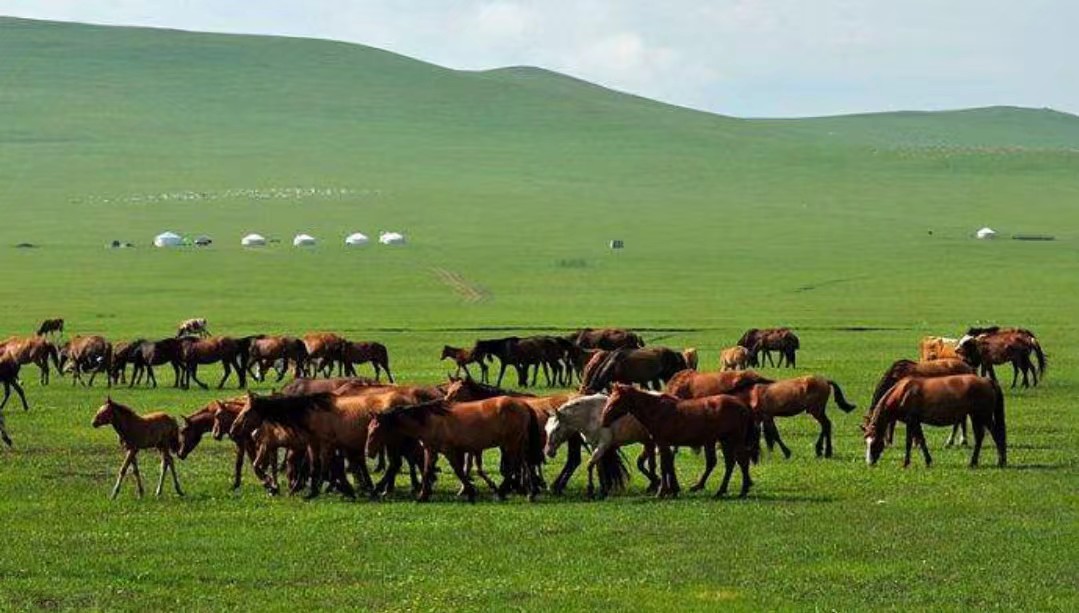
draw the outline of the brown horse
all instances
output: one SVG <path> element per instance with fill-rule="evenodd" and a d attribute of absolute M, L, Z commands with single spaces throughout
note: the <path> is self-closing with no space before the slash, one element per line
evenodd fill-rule
<path fill-rule="evenodd" d="M 178 452 L 180 448 L 179 429 L 176 421 L 170 415 L 160 412 L 154 412 L 140 416 L 128 407 L 112 401 L 110 396 L 96 413 L 91 425 L 96 428 L 109 424 L 114 428 L 126 453 L 125 459 L 120 469 L 117 480 L 110 496 L 113 500 L 117 496 L 122 482 L 129 468 L 134 472 L 139 496 L 143 496 L 143 486 L 136 458 L 138 450 L 156 448 L 162 456 L 161 473 L 155 495 L 161 496 L 166 472 L 170 470 L 177 495 L 183 495 L 176 473 L 173 459 L 170 452 Z"/>
<path fill-rule="evenodd" d="M 601 349 L 605 350 L 632 349 L 644 347 L 645 343 L 637 333 L 621 328 L 604 328 L 600 329 L 584 328 L 575 331 L 564 337 L 579 347 L 585 349 Z"/>
<path fill-rule="evenodd" d="M 542 447 L 538 422 L 535 414 L 522 399 L 501 396 L 485 400 L 451 405 L 441 400 L 393 409 L 376 415 L 369 426 L 368 455 L 374 457 L 385 445 L 387 439 L 402 436 L 421 441 L 425 450 L 423 484 L 416 500 L 423 502 L 430 499 L 437 455 L 444 454 L 463 487 L 459 493 L 473 502 L 477 492 L 465 470 L 465 454 L 480 454 L 486 449 L 499 448 L 502 456 L 500 466 L 503 480 L 496 490 L 497 497 L 504 498 L 516 484 L 523 481 L 529 500 L 534 501 L 537 489 L 532 481 L 531 467 L 542 463 Z"/>
<path fill-rule="evenodd" d="M 73 376 L 72 385 L 79 383 L 88 384 L 82 378 L 82 374 L 87 372 L 91 373 L 88 385 L 92 387 L 94 379 L 98 373 L 106 373 L 107 384 L 111 387 L 111 380 L 108 376 L 108 369 L 112 359 L 112 345 L 104 337 L 96 335 L 92 336 L 76 336 L 69 340 L 60 351 L 59 365 L 62 369 L 69 360 Z"/>
<path fill-rule="evenodd" d="M 192 380 L 203 389 L 208 389 L 207 385 L 198 379 L 197 372 L 199 365 L 221 362 L 224 370 L 223 376 L 217 387 L 219 390 L 234 371 L 238 379 L 238 388 L 246 388 L 246 374 L 240 356 L 240 346 L 236 339 L 229 337 L 218 336 L 201 339 L 186 338 L 182 344 L 183 383 L 182 387 L 188 388 Z"/>
<path fill-rule="evenodd" d="M 749 368 L 750 355 L 748 349 L 740 345 L 723 349 L 720 356 L 721 371 L 744 370 Z"/>
<path fill-rule="evenodd" d="M 386 347 L 380 342 L 346 342 L 341 347 L 342 354 L 341 359 L 344 365 L 346 375 L 355 377 L 356 373 L 353 365 L 371 362 L 374 369 L 376 382 L 380 380 L 381 374 L 384 370 L 391 384 L 395 381 L 390 370 L 388 352 Z"/>
<path fill-rule="evenodd" d="M 0 354 L 6 354 L 21 365 L 33 363 L 39 368 L 40 372 L 39 382 L 43 385 L 48 385 L 50 378 L 50 372 L 49 361 L 51 360 L 58 373 L 61 371 L 59 353 L 55 345 L 41 336 L 35 336 L 26 338 L 12 337 L 0 342 Z"/>
<path fill-rule="evenodd" d="M 900 380 L 907 377 L 934 377 L 961 374 L 974 374 L 974 369 L 961 359 L 947 358 L 940 358 L 930 361 L 915 362 L 911 360 L 902 359 L 894 362 L 884 374 L 875 389 L 867 414 L 867 417 L 886 392 Z M 953 431 L 946 444 L 950 446 L 954 443 L 957 432 L 962 426 L 962 433 L 961 444 L 966 445 L 966 426 L 964 421 L 953 426 Z M 894 432 L 894 422 L 892 428 L 888 431 L 886 439 L 890 445 Z"/>
<path fill-rule="evenodd" d="M 370 379 L 358 377 L 316 378 L 298 377 L 280 389 L 281 395 L 300 395 L 333 392 L 347 385 L 355 387 L 375 386 L 381 388 L 388 387 L 384 384 L 378 383 Z"/>
<path fill-rule="evenodd" d="M 716 463 L 715 447 L 717 443 L 721 446 L 725 463 L 725 473 L 716 497 L 726 494 L 735 463 L 740 466 L 742 474 L 742 488 L 739 497 L 745 497 L 753 483 L 749 471 L 749 462 L 759 457 L 759 433 L 752 410 L 738 398 L 726 395 L 712 396 L 684 401 L 673 396 L 640 390 L 628 385 L 616 384 L 602 413 L 601 425 L 608 428 L 624 415 L 631 414 L 641 422 L 651 435 L 660 452 L 661 476 L 657 496 L 677 495 L 679 490 L 674 464 L 673 446 L 703 447 L 706 461 L 705 471 L 691 491 L 703 489 Z"/>
<path fill-rule="evenodd" d="M 748 381 L 767 383 L 772 381 L 751 370 L 711 372 L 698 372 L 686 370 L 675 374 L 668 382 L 666 388 L 666 393 L 682 399 L 698 398 L 729 393 L 733 389 L 742 386 Z"/>
<path fill-rule="evenodd" d="M 304 434 L 295 430 L 264 422 L 254 433 L 233 434 L 230 429 L 246 401 L 245 397 L 218 404 L 212 413 L 212 435 L 215 440 L 221 440 L 227 435 L 237 447 L 237 455 L 234 482 L 234 489 L 239 487 L 244 453 L 251 457 L 252 469 L 270 495 L 276 495 L 280 491 L 278 479 L 278 450 L 282 449 L 286 451 L 285 461 L 290 493 L 295 493 L 305 486 L 309 477 L 307 461 L 308 440 Z"/>
<path fill-rule="evenodd" d="M 759 360 L 762 366 L 765 359 L 772 365 L 782 367 L 785 361 L 787 366 L 793 369 L 796 365 L 796 355 L 800 347 L 800 340 L 789 328 L 761 329 L 755 346 L 751 347 L 751 351 L 754 356 L 763 355 Z M 772 362 L 772 351 L 779 352 L 779 358 L 776 363 Z"/>
<path fill-rule="evenodd" d="M 241 397 L 224 400 L 215 400 L 189 416 L 182 417 L 184 423 L 179 432 L 180 446 L 177 452 L 178 457 L 183 461 L 197 447 L 203 436 L 214 431 L 216 415 L 220 410 L 234 416 L 241 410 L 246 399 Z M 233 484 L 233 489 L 238 489 L 241 484 L 241 476 L 245 455 L 254 463 L 256 452 L 254 441 L 249 438 L 239 440 L 235 440 L 236 450 Z"/>
<path fill-rule="evenodd" d="M 481 381 L 487 384 L 489 375 L 489 369 L 484 360 L 482 355 L 477 355 L 475 351 L 471 349 L 466 349 L 444 345 L 441 355 L 440 360 L 452 359 L 456 365 L 457 369 L 454 376 L 459 376 L 463 369 L 467 378 L 471 379 L 472 377 L 468 369 L 468 364 L 477 364 L 481 372 Z"/>
<path fill-rule="evenodd" d="M 176 338 L 169 337 L 156 341 L 145 341 L 138 344 L 133 351 L 130 360 L 133 366 L 132 376 L 129 385 L 133 386 L 139 384 L 144 375 L 155 389 L 158 385 L 153 367 L 168 364 L 172 367 L 174 374 L 174 387 L 181 387 L 183 383 L 184 362 L 183 349 L 185 342 L 195 341 L 194 337 Z"/>
<path fill-rule="evenodd" d="M 1046 357 L 1036 337 L 1028 330 L 1015 328 L 1003 329 L 994 327 L 985 329 L 972 328 L 969 333 L 960 340 L 957 349 L 959 356 L 971 365 L 981 370 L 982 374 L 996 380 L 994 366 L 1010 362 L 1013 367 L 1013 381 L 1011 387 L 1016 387 L 1019 371 L 1023 374 L 1023 387 L 1030 387 L 1029 374 L 1033 374 L 1034 386 L 1038 385 L 1039 375 L 1043 376 L 1046 368 Z M 1036 369 L 1030 357 L 1033 352 L 1037 359 Z"/>
<path fill-rule="evenodd" d="M 829 398 L 834 394 L 835 403 L 845 412 L 852 412 L 856 407 L 846 401 L 841 389 L 834 381 L 818 376 L 807 376 L 773 382 L 751 381 L 730 392 L 745 400 L 764 423 L 764 431 L 769 448 L 777 443 L 786 458 L 792 454 L 780 437 L 774 422 L 774 417 L 791 417 L 805 412 L 817 420 L 821 428 L 820 433 L 815 443 L 816 456 L 832 457 L 832 424 L 825 411 Z"/>
<path fill-rule="evenodd" d="M 29 409 L 24 393 L 23 389 L 19 381 L 20 364 L 5 354 L 0 354 L 0 383 L 4 388 L 4 397 L 0 404 L 0 411 L 6 405 L 9 399 L 11 389 L 14 388 L 22 403 L 24 410 Z M 10 445 L 10 440 L 7 440 L 8 444 Z"/>
<path fill-rule="evenodd" d="M 334 333 L 310 333 L 301 337 L 308 355 L 306 364 L 307 374 L 332 374 L 332 369 L 335 361 L 338 365 L 338 376 L 344 375 L 344 367 L 340 360 L 343 355 L 343 347 L 347 344 L 347 340 L 341 336 Z"/>
<path fill-rule="evenodd" d="M 55 332 L 58 335 L 62 335 L 64 330 L 64 318 L 55 318 L 53 319 L 45 319 L 38 328 L 36 334 L 38 336 L 44 336 Z"/>
<path fill-rule="evenodd" d="M 277 372 L 277 382 L 281 381 L 287 372 L 290 363 L 294 366 L 294 377 L 301 377 L 304 371 L 307 354 L 306 346 L 302 340 L 288 336 L 265 336 L 252 340 L 249 352 L 250 366 L 255 368 L 249 371 L 254 379 L 261 382 L 265 380 L 265 373 L 279 362 L 284 365 Z"/>
<path fill-rule="evenodd" d="M 898 383 L 877 403 L 863 428 L 867 445 L 866 460 L 871 466 L 877 462 L 884 449 L 883 435 L 895 421 L 904 421 L 907 427 L 904 467 L 909 466 L 912 443 L 917 441 L 922 450 L 927 467 L 932 463 L 921 425 L 951 426 L 967 417 L 971 419 L 975 442 L 970 462 L 971 467 L 977 466 L 986 427 L 990 431 L 997 449 L 998 466 L 1006 466 L 1006 433 L 1003 392 L 996 381 L 967 374 L 930 378 L 905 378 Z"/>
<path fill-rule="evenodd" d="M 600 392 L 610 388 L 613 383 L 639 384 L 646 388 L 650 386 L 659 389 L 677 373 L 687 368 L 685 357 L 680 353 L 664 347 L 651 347 L 639 349 L 624 349 L 608 352 L 602 351 L 596 354 L 585 368 L 579 393 L 586 394 Z"/>

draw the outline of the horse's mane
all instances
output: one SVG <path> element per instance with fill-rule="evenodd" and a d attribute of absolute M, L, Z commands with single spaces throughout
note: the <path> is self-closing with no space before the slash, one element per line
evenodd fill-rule
<path fill-rule="evenodd" d="M 316 411 L 329 411 L 333 406 L 333 395 L 329 393 L 316 393 L 292 396 L 284 395 L 262 396 L 251 396 L 250 410 L 258 414 L 265 420 L 288 427 L 302 427 L 303 420 L 309 414 Z"/>
<path fill-rule="evenodd" d="M 908 376 L 917 363 L 908 359 L 901 359 L 894 362 L 884 374 L 875 389 L 870 405 L 870 411 L 898 381 Z"/>
<path fill-rule="evenodd" d="M 534 398 L 535 394 L 510 390 L 479 382 L 472 379 L 464 379 L 461 381 L 462 385 L 471 387 L 479 391 L 492 397 L 500 396 L 521 397 L 527 397 Z"/>
<path fill-rule="evenodd" d="M 978 327 L 973 327 L 969 328 L 967 333 L 968 335 L 976 337 L 982 334 L 994 334 L 1000 331 L 1000 325 L 994 325 L 996 326 Z"/>
<path fill-rule="evenodd" d="M 131 408 L 110 399 L 107 402 L 111 407 L 114 411 L 118 411 L 129 416 L 133 416 L 137 417 L 139 415 Z"/>
<path fill-rule="evenodd" d="M 444 415 L 449 413 L 450 409 L 443 400 L 433 400 L 412 405 L 397 406 L 386 410 L 376 415 L 376 419 L 380 421 L 392 422 L 401 417 L 413 417 L 422 423 L 431 415 Z"/>

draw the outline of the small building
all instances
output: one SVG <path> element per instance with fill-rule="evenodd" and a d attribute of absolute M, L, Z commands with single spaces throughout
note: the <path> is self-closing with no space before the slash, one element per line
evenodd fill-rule
<path fill-rule="evenodd" d="M 211 245 L 213 241 L 211 237 L 205 235 L 201 235 L 196 237 L 193 242 L 195 246 L 203 247 Z"/>
<path fill-rule="evenodd" d="M 359 232 L 355 232 L 348 235 L 344 240 L 346 246 L 363 246 L 368 244 L 370 239 L 365 235 Z"/>
<path fill-rule="evenodd" d="M 183 245 L 183 238 L 178 234 L 171 232 L 165 232 L 155 236 L 153 243 L 155 247 L 163 248 L 166 247 L 175 247 Z"/>
<path fill-rule="evenodd" d="M 386 245 L 404 245 L 406 242 L 405 237 L 403 234 L 396 232 L 380 232 L 379 239 L 379 243 Z"/>
<path fill-rule="evenodd" d="M 298 247 L 312 247 L 316 245 L 316 239 L 310 235 L 301 233 L 296 235 L 293 240 L 293 246 Z"/>
<path fill-rule="evenodd" d="M 983 227 L 975 233 L 976 238 L 984 240 L 985 239 L 991 239 L 996 238 L 997 232 L 992 229 L 988 227 Z"/>
<path fill-rule="evenodd" d="M 267 242 L 265 237 L 256 233 L 252 233 L 245 236 L 241 239 L 241 245 L 247 247 L 258 247 L 265 246 Z"/>
<path fill-rule="evenodd" d="M 624 249 L 624 241 L 620 239 L 615 239 L 610 241 L 609 242 L 609 249 Z"/>

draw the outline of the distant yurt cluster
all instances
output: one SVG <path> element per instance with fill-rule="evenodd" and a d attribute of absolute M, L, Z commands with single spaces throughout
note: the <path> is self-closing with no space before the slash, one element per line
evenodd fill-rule
<path fill-rule="evenodd" d="M 172 231 L 167 231 L 154 236 L 153 245 L 160 248 L 175 247 L 190 245 L 201 246 L 208 246 L 213 242 L 210 236 L 200 235 L 192 241 Z M 276 240 L 272 241 L 260 233 L 248 233 L 241 238 L 240 243 L 242 247 L 263 247 Z M 379 233 L 378 242 L 383 245 L 406 245 L 406 238 L 404 234 L 394 231 L 383 231 Z M 346 235 L 344 239 L 344 245 L 348 247 L 358 247 L 367 245 L 371 242 L 370 238 L 362 232 L 353 232 Z M 306 233 L 297 233 L 292 240 L 292 246 L 306 248 L 315 247 L 318 243 L 318 238 Z"/>

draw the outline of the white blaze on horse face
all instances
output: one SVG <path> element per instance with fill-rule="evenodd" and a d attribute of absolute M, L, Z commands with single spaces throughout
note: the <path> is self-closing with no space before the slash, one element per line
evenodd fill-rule
<path fill-rule="evenodd" d="M 871 436 L 866 438 L 866 461 L 868 465 L 873 465 L 874 461 L 872 455 L 872 446 L 875 438 Z"/>
<path fill-rule="evenodd" d="M 968 334 L 962 337 L 957 341 L 955 343 L 954 348 L 958 349 L 958 348 L 962 346 L 969 341 L 974 340 L 974 337 Z M 946 338 L 941 340 L 947 340 Z"/>
<path fill-rule="evenodd" d="M 559 417 L 557 411 L 548 419 L 545 425 L 545 431 L 548 438 L 549 439 L 557 428 L 558 427 Z"/>

